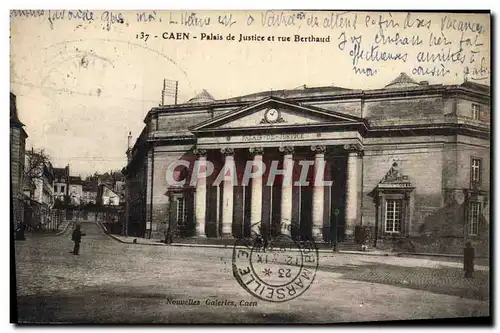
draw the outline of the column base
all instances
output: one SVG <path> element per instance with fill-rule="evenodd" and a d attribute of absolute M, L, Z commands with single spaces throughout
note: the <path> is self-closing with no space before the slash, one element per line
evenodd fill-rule
<path fill-rule="evenodd" d="M 354 235 L 346 235 L 345 234 L 343 243 L 350 243 L 354 244 L 355 242 L 355 240 Z"/>
<path fill-rule="evenodd" d="M 344 235 L 344 241 L 347 242 L 354 242 L 355 238 L 355 234 L 354 229 L 346 229 Z"/>
<path fill-rule="evenodd" d="M 222 234 L 221 239 L 237 239 L 231 234 L 225 234 L 227 235 L 223 235 Z"/>
<path fill-rule="evenodd" d="M 197 235 L 190 237 L 193 238 L 198 239 L 202 238 L 205 239 L 207 238 L 206 234 L 197 234 Z"/>
<path fill-rule="evenodd" d="M 290 232 L 282 232 L 278 235 L 276 236 L 283 236 L 287 237 L 292 238 L 292 233 Z"/>
<path fill-rule="evenodd" d="M 323 235 L 316 235 L 318 236 L 313 236 L 313 241 L 316 243 L 326 243 L 324 239 Z"/>
<path fill-rule="evenodd" d="M 323 226 L 315 225 L 313 225 L 312 228 L 312 235 L 311 233 L 312 239 L 316 242 L 323 242 L 324 240 L 323 230 Z"/>
<path fill-rule="evenodd" d="M 257 238 L 259 234 L 256 232 L 253 231 L 250 233 L 251 234 L 243 238 L 253 239 Z"/>

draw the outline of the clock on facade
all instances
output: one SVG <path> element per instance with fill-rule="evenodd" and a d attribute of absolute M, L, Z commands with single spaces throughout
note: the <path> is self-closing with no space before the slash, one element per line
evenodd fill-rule
<path fill-rule="evenodd" d="M 268 109 L 265 113 L 265 117 L 266 121 L 270 123 L 274 123 L 277 122 L 280 117 L 280 114 L 278 110 L 276 109 Z"/>

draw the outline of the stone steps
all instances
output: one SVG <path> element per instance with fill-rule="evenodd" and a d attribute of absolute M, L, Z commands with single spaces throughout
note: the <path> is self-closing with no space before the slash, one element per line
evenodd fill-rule
<path fill-rule="evenodd" d="M 180 238 L 176 239 L 176 238 L 173 239 L 173 243 L 192 244 L 214 245 L 221 245 L 232 246 L 236 243 L 236 239 L 226 238 L 215 238 L 193 237 L 187 237 L 185 238 Z"/>
<path fill-rule="evenodd" d="M 343 243 L 338 243 L 337 248 L 338 250 L 343 251 L 363 251 L 361 247 L 361 246 L 354 242 L 345 242 Z M 365 251 L 373 251 L 376 249 L 372 246 L 368 246 Z"/>
<path fill-rule="evenodd" d="M 253 246 L 254 241 L 248 239 L 244 240 L 240 240 L 233 238 L 214 238 L 192 237 L 188 237 L 184 238 L 174 238 L 172 243 L 183 244 L 188 244 L 211 245 L 215 245 L 234 246 L 235 244 L 242 245 Z M 274 240 L 269 242 L 272 246 L 277 247 L 288 247 L 296 248 L 297 244 L 291 241 Z M 316 242 L 315 244 L 317 249 L 332 249 L 332 245 L 330 243 L 322 242 Z"/>

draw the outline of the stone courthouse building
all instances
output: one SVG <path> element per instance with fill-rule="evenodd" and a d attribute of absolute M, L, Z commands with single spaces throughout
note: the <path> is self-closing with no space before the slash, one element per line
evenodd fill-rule
<path fill-rule="evenodd" d="M 373 246 L 423 252 L 461 252 L 465 240 L 470 240 L 481 254 L 488 251 L 490 203 L 490 87 L 470 82 L 454 86 L 415 81 L 403 73 L 380 89 L 364 90 L 346 89 L 332 86 L 261 92 L 217 101 L 206 90 L 184 104 L 159 106 L 151 109 L 144 120 L 145 126 L 133 147 L 128 149 L 127 182 L 127 233 L 134 236 L 162 238 L 168 229 L 173 233 L 175 241 L 190 242 L 195 240 L 249 237 L 256 227 L 264 225 L 274 238 L 286 222 L 291 226 L 291 236 L 313 238 L 318 242 L 347 242 L 354 238 L 356 226 L 366 226 L 371 231 L 369 245 Z M 269 184 L 267 171 L 261 180 L 252 179 L 246 186 L 240 180 L 248 160 L 263 161 L 269 171 L 272 161 L 278 161 L 278 170 L 291 166 L 283 161 L 293 161 L 293 180 L 298 179 L 302 161 L 325 162 L 324 178 L 333 182 L 330 186 L 318 186 L 312 181 L 307 185 L 284 186 L 279 175 Z M 188 160 L 190 167 L 175 168 L 175 179 L 189 179 L 194 161 L 211 161 L 216 169 L 204 183 L 177 185 L 167 183 L 167 169 L 176 160 Z M 224 181 L 218 186 L 212 186 L 219 171 L 229 163 L 235 163 L 239 181 Z M 313 180 L 316 163 L 309 168 L 308 179 Z"/>

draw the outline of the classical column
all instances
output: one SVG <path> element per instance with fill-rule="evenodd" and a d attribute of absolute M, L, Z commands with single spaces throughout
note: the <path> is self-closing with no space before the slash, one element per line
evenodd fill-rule
<path fill-rule="evenodd" d="M 279 150 L 284 153 L 283 162 L 283 179 L 282 183 L 281 206 L 281 214 L 280 229 L 282 234 L 289 236 L 291 236 L 292 212 L 292 187 L 293 181 L 292 177 L 293 171 L 293 155 L 294 147 L 280 147 Z"/>
<path fill-rule="evenodd" d="M 195 204 L 196 236 L 202 237 L 206 237 L 205 231 L 206 217 L 206 195 L 207 190 L 206 179 L 206 168 L 207 160 L 206 156 L 207 154 L 206 150 L 202 149 L 195 149 L 194 153 L 198 155 L 198 171 L 196 183 Z"/>
<path fill-rule="evenodd" d="M 345 145 L 344 148 L 348 152 L 347 171 L 346 188 L 345 233 L 346 239 L 353 240 L 355 227 L 358 221 L 359 199 L 358 195 L 361 194 L 361 179 L 362 175 L 359 175 L 358 170 L 362 162 L 361 158 L 363 155 L 360 145 Z"/>
<path fill-rule="evenodd" d="M 312 236 L 315 241 L 323 241 L 323 234 L 324 212 L 324 172 L 325 168 L 324 153 L 327 147 L 323 146 L 312 146 L 311 150 L 315 152 L 314 171 L 313 197 L 312 200 Z"/>
<path fill-rule="evenodd" d="M 258 235 L 260 231 L 262 216 L 262 197 L 263 179 L 263 175 L 258 177 L 252 178 L 251 195 L 250 202 L 251 200 L 251 212 L 250 216 L 251 230 L 251 236 Z M 249 152 L 253 155 L 253 160 L 254 164 L 261 168 L 263 167 L 263 148 L 255 147 L 257 148 L 249 148 Z M 252 170 L 252 172 L 256 172 L 258 170 Z"/>
<path fill-rule="evenodd" d="M 224 174 L 223 194 L 222 213 L 222 237 L 228 238 L 232 237 L 233 210 L 234 200 L 233 190 L 235 174 L 236 170 L 234 159 L 234 148 L 224 148 L 220 150 L 225 155 Z"/>

